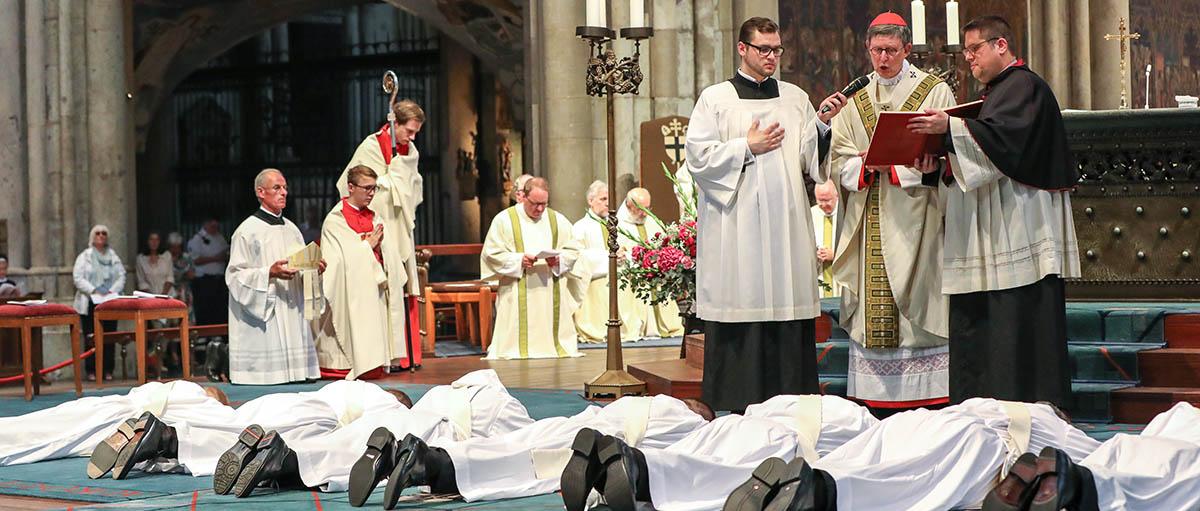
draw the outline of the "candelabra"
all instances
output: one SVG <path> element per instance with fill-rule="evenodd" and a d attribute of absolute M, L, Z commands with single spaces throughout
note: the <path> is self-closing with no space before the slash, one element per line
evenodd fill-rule
<path fill-rule="evenodd" d="M 586 93 L 591 96 L 605 97 L 607 114 L 607 171 L 610 193 L 615 193 L 616 173 L 614 99 L 615 94 L 636 94 L 643 78 L 639 62 L 641 41 L 654 35 L 651 27 L 634 27 L 620 29 L 620 37 L 634 41 L 634 54 L 619 59 L 611 46 L 616 34 L 611 28 L 595 26 L 578 26 L 575 33 L 589 44 L 590 52 L 586 72 Z M 585 385 L 585 398 L 619 398 L 623 396 L 645 394 L 646 384 L 625 371 L 620 336 L 621 322 L 618 309 L 617 236 L 618 231 L 616 205 L 620 201 L 610 200 L 607 221 L 609 260 L 609 318 L 607 322 L 607 359 L 606 370 Z"/>
<path fill-rule="evenodd" d="M 958 60 L 963 52 L 963 47 L 959 44 L 948 45 L 941 48 L 940 54 L 945 60 L 945 67 L 931 63 L 936 54 L 933 53 L 932 48 L 926 44 L 917 44 L 912 47 L 911 56 L 912 63 L 923 70 L 942 79 L 951 89 L 957 99 L 962 102 L 964 92 L 959 89 L 960 82 L 958 74 Z"/>

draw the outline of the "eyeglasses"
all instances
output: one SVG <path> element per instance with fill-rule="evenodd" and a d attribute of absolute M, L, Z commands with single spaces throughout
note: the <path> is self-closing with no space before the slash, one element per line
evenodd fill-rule
<path fill-rule="evenodd" d="M 743 44 L 755 49 L 760 57 L 767 57 L 773 53 L 777 57 L 782 55 L 785 51 L 785 48 L 781 46 L 777 47 L 760 46 L 748 42 L 742 41 Z"/>
<path fill-rule="evenodd" d="M 363 190 L 369 194 L 374 194 L 377 190 L 377 185 L 365 186 L 358 185 L 354 183 L 349 183 L 350 185 Z"/>
<path fill-rule="evenodd" d="M 94 234 L 98 236 L 101 235 L 108 236 L 108 232 L 104 231 L 99 231 Z"/>
<path fill-rule="evenodd" d="M 993 37 L 969 46 L 963 50 L 964 56 L 969 55 L 973 56 L 986 44 L 1000 39 L 1000 37 Z"/>
<path fill-rule="evenodd" d="M 887 55 L 888 57 L 892 57 L 897 55 L 902 49 L 897 48 L 873 47 L 869 49 L 870 54 L 876 57 L 883 55 Z"/>

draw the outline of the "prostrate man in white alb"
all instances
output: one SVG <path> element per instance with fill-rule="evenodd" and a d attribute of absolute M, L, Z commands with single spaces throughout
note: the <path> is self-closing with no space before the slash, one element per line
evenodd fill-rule
<path fill-rule="evenodd" d="M 584 298 L 574 315 L 575 326 L 579 341 L 597 343 L 605 342 L 607 334 L 607 321 L 609 317 L 609 284 L 608 272 L 609 260 L 607 219 L 608 213 L 609 190 L 605 183 L 597 180 L 589 185 L 586 196 L 588 206 L 583 217 L 573 225 L 573 234 L 580 244 L 580 260 L 575 264 L 587 264 L 591 270 L 591 279 Z"/>
<path fill-rule="evenodd" d="M 492 219 L 480 256 L 481 280 L 499 280 L 495 327 L 486 359 L 515 359 L 569 357 L 581 356 L 577 349 L 577 338 L 572 315 L 585 292 L 589 277 L 589 264 L 576 264 L 579 257 L 579 244 L 572 232 L 572 224 L 561 214 L 548 208 L 549 191 L 546 179 L 535 177 L 525 182 L 523 202 L 504 210 Z"/>
<path fill-rule="evenodd" d="M 848 395 L 876 407 L 901 408 L 943 403 L 948 400 L 948 301 L 941 288 L 942 222 L 937 190 L 921 185 L 921 172 L 905 166 L 864 166 L 863 155 L 869 148 L 880 112 L 913 111 L 954 106 L 953 92 L 942 80 L 911 65 L 906 59 L 911 49 L 911 33 L 903 18 L 889 11 L 876 17 L 867 30 L 865 43 L 874 71 L 868 75 L 870 83 L 851 98 L 852 107 L 844 109 L 832 122 L 832 163 L 840 172 L 840 182 L 845 191 L 843 228 L 832 267 L 834 280 L 842 286 L 840 324 L 851 336 Z"/>
<path fill-rule="evenodd" d="M 818 394 L 815 348 L 815 318 L 821 314 L 818 297 L 816 251 L 804 181 L 806 175 L 820 183 L 828 177 L 821 164 L 824 125 L 846 103 L 840 93 L 825 99 L 818 114 L 804 90 L 773 78 L 783 51 L 778 24 L 766 18 L 752 18 L 743 23 L 736 44 L 741 63 L 735 77 L 703 90 L 691 115 L 686 144 L 687 163 L 698 190 L 697 247 L 697 315 L 705 321 L 704 400 L 719 410 L 739 410 L 778 394 Z"/>
<path fill-rule="evenodd" d="M 228 316 L 230 359 L 230 381 L 237 384 L 275 384 L 319 379 L 317 358 L 311 329 L 304 315 L 305 292 L 297 270 L 288 266 L 288 257 L 306 246 L 296 225 L 282 216 L 288 192 L 286 180 L 278 169 L 265 169 L 256 176 L 254 186 L 261 207 L 240 225 L 233 235 L 229 265 L 224 278 L 229 289 Z M 318 271 L 323 272 L 325 263 L 321 260 Z"/>
<path fill-rule="evenodd" d="M 416 296 L 420 294 L 417 270 L 414 236 L 416 208 L 423 202 L 423 179 L 418 170 L 419 154 L 414 142 L 425 121 L 425 112 L 412 100 L 403 100 L 395 103 L 393 110 L 395 133 L 392 132 L 393 123 L 384 124 L 377 132 L 367 136 L 357 149 L 336 184 L 340 196 L 347 197 L 352 192 L 348 179 L 350 170 L 359 166 L 367 166 L 377 174 L 376 193 L 371 205 L 385 233 L 381 246 L 382 264 L 387 272 L 387 287 L 389 291 L 388 316 L 391 351 L 399 368 L 408 368 L 420 364 L 421 352 L 418 339 L 409 334 L 410 323 L 416 316 Z"/>
<path fill-rule="evenodd" d="M 622 340 L 639 340 L 645 338 L 663 338 L 681 336 L 684 329 L 677 304 L 672 300 L 653 306 L 639 298 L 627 289 L 620 289 L 619 294 L 619 309 L 622 322 Z M 628 236 L 632 236 L 644 243 L 648 243 L 658 235 L 665 235 L 663 227 L 658 220 L 649 220 L 647 212 L 651 206 L 651 196 L 648 190 L 641 188 L 633 188 L 627 194 L 626 199 L 618 213 L 618 227 L 621 233 L 618 240 L 626 257 L 630 257 L 632 250 L 638 243 Z"/>
<path fill-rule="evenodd" d="M 316 339 L 319 364 L 323 372 L 337 374 L 345 371 L 345 378 L 378 377 L 397 355 L 389 312 L 390 300 L 403 300 L 403 290 L 393 293 L 388 286 L 387 268 L 383 266 L 382 241 L 385 237 L 385 228 L 370 206 L 378 186 L 375 172 L 366 166 L 360 165 L 348 170 L 349 194 L 330 211 L 322 225 L 321 243 L 322 253 L 328 264 L 322 280 L 324 295 L 328 301 L 328 306 L 322 316 Z"/>

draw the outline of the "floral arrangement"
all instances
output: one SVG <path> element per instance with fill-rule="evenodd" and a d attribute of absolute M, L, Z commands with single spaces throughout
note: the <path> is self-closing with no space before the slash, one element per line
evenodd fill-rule
<path fill-rule="evenodd" d="M 696 214 L 695 193 L 692 183 L 681 183 L 664 163 L 663 171 L 672 182 L 677 196 L 680 200 L 682 209 L 681 219 L 668 225 L 651 212 L 637 205 L 651 219 L 661 227 L 663 232 L 657 233 L 648 241 L 643 241 L 635 234 L 622 230 L 620 234 L 636 243 L 628 257 L 622 259 L 619 274 L 620 288 L 632 291 L 638 298 L 652 305 L 656 305 L 669 301 L 685 301 L 695 296 L 696 278 Z M 692 188 L 689 194 L 686 188 Z"/>

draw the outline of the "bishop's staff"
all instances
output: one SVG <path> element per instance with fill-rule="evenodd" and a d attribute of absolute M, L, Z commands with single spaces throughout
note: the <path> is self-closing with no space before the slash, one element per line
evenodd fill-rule
<path fill-rule="evenodd" d="M 391 156 L 395 156 L 398 148 L 396 137 L 396 124 L 395 105 L 398 92 L 398 79 L 396 75 L 393 71 L 389 70 L 384 73 L 382 81 L 382 86 L 384 93 L 390 95 L 387 118 L 389 125 L 389 134 L 391 141 Z"/>

